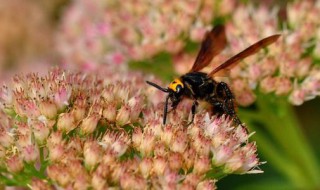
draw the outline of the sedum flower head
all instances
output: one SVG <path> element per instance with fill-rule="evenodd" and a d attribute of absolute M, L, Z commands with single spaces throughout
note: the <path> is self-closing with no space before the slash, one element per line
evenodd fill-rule
<path fill-rule="evenodd" d="M 1 88 L 0 150 L 1 176 L 7 182 L 19 186 L 28 186 L 33 189 L 86 189 L 90 188 L 97 189 L 115 188 L 128 189 L 175 189 L 179 188 L 188 189 L 216 189 L 216 182 L 223 176 L 231 174 L 262 173 L 259 168 L 260 162 L 256 152 L 256 146 L 254 142 L 249 142 L 249 136 L 243 126 L 235 126 L 229 118 L 213 116 L 204 111 L 197 113 L 193 124 L 186 126 L 190 111 L 190 102 L 185 101 L 174 111 L 168 114 L 168 124 L 162 126 L 163 102 L 153 98 L 164 99 L 163 94 L 146 85 L 144 81 L 149 78 L 136 73 L 125 73 L 120 80 L 118 74 L 98 75 L 65 72 L 56 68 L 43 76 L 32 74 L 15 77 L 12 83 Z M 48 110 L 42 112 L 44 103 Z"/>
<path fill-rule="evenodd" d="M 74 62 L 88 69 L 96 68 L 96 63 L 114 63 L 118 65 L 124 63 L 128 60 L 139 60 L 149 58 L 159 53 L 164 52 L 175 53 L 181 50 L 185 43 L 184 39 L 189 39 L 192 41 L 200 41 L 213 18 L 215 4 L 220 4 L 212 0 L 161 1 L 155 1 L 137 0 L 139 1 L 130 0 L 125 3 L 113 0 L 109 1 L 89 1 L 81 0 L 79 1 L 74 1 L 64 14 L 63 21 L 58 36 L 58 49 L 67 63 Z M 220 6 L 226 8 L 220 12 L 228 12 L 232 6 L 232 2 L 228 3 Z M 88 15 L 87 12 L 94 12 L 95 14 Z"/>
<path fill-rule="evenodd" d="M 263 38 L 273 34 L 279 33 L 283 35 L 278 41 L 269 47 L 267 51 L 261 51 L 257 54 L 246 59 L 236 67 L 232 69 L 230 74 L 236 97 L 239 103 L 243 105 L 248 105 L 255 101 L 255 92 L 258 90 L 263 93 L 271 93 L 277 96 L 285 96 L 293 105 L 298 105 L 319 95 L 320 89 L 319 67 L 316 63 L 318 56 L 317 50 L 319 45 L 317 41 L 320 29 L 319 26 L 320 22 L 316 15 L 320 11 L 319 6 L 319 1 L 297 1 L 287 5 L 287 19 L 285 20 L 278 16 L 279 8 L 275 7 L 271 9 L 263 6 L 255 7 L 251 5 L 247 6 L 239 6 L 232 15 L 232 19 L 227 25 L 227 33 L 230 46 L 229 52 L 234 55 L 246 47 Z M 283 29 L 278 29 L 281 24 Z M 253 30 L 246 30 L 250 28 Z"/>

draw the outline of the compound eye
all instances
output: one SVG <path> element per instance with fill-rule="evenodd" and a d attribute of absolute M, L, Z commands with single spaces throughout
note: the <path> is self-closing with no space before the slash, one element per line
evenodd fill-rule
<path fill-rule="evenodd" d="M 181 92 L 183 88 L 182 85 L 181 86 L 180 84 L 176 86 L 176 93 L 180 93 Z"/>

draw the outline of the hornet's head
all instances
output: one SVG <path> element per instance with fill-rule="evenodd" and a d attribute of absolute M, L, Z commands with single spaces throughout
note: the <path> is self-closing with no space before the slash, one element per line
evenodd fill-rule
<path fill-rule="evenodd" d="M 148 84 L 166 93 L 168 93 L 168 95 L 167 97 L 172 101 L 173 105 L 175 102 L 180 100 L 184 90 L 184 86 L 183 82 L 179 79 L 175 79 L 169 84 L 168 88 L 165 88 L 161 87 L 158 85 L 149 81 L 146 81 Z"/>
<path fill-rule="evenodd" d="M 177 101 L 180 101 L 180 99 L 183 93 L 184 89 L 184 85 L 180 79 L 176 79 L 174 80 L 170 83 L 168 88 L 170 100 L 174 103 L 173 104 Z"/>
<path fill-rule="evenodd" d="M 167 109 L 168 103 L 168 99 L 170 99 L 172 103 L 171 107 L 174 109 L 179 103 L 183 94 L 184 90 L 184 86 L 183 82 L 179 79 L 175 79 L 170 83 L 168 88 L 165 88 L 161 87 L 158 85 L 149 81 L 146 81 L 148 84 L 166 93 L 168 93 L 165 104 L 164 113 L 163 123 L 164 125 L 166 121 Z"/>

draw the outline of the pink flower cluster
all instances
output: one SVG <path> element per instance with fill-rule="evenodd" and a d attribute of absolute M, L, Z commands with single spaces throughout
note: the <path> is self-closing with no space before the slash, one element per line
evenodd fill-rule
<path fill-rule="evenodd" d="M 320 94 L 320 77 L 319 66 L 314 64 L 317 54 L 319 26 L 320 22 L 317 16 L 320 10 L 319 1 L 303 1 L 289 4 L 287 8 L 287 20 L 282 21 L 277 17 L 278 10 L 275 8 L 271 10 L 265 7 L 242 6 L 238 7 L 232 15 L 232 20 L 227 25 L 227 31 L 231 54 L 235 54 L 257 41 L 270 35 L 279 33 L 283 35 L 275 44 L 270 46 L 267 51 L 263 51 L 247 59 L 236 67 L 231 70 L 232 86 L 235 92 L 237 100 L 243 105 L 250 105 L 255 99 L 255 95 L 254 90 L 258 89 L 265 93 L 273 93 L 278 96 L 287 96 L 289 101 L 295 105 L 301 105 L 304 101 L 312 99 Z M 284 28 L 279 32 L 278 28 L 281 22 Z"/>
<path fill-rule="evenodd" d="M 124 3 L 119 1 L 93 1 L 81 0 L 74 2 L 66 11 L 63 17 L 62 25 L 57 37 L 57 47 L 66 63 L 71 63 L 85 67 L 95 67 L 96 64 L 109 63 L 121 64 L 129 60 L 139 60 L 149 58 L 161 52 L 175 53 L 181 50 L 185 43 L 186 38 L 192 41 L 200 41 L 213 18 L 214 11 L 214 7 L 217 2 L 210 0 L 201 0 L 171 1 L 167 0 L 150 2 L 145 0 L 129 0 Z M 223 9 L 221 14 L 230 10 L 231 4 Z"/>
<path fill-rule="evenodd" d="M 243 127 L 234 125 L 228 118 L 211 116 L 203 111 L 196 115 L 195 122 L 189 126 L 184 126 L 189 115 L 190 107 L 188 103 L 182 103 L 177 109 L 169 114 L 167 126 L 162 125 L 163 104 L 154 98 L 164 100 L 159 92 L 145 84 L 145 79 L 151 79 L 135 73 L 125 73 L 120 78 L 118 74 L 110 74 L 105 78 L 101 78 L 97 75 L 64 72 L 57 69 L 44 76 L 33 74 L 15 77 L 11 86 L 2 86 L 0 93 L 1 110 L 0 115 L 0 159 L 1 177 L 6 181 L 22 186 L 27 184 L 34 189 L 89 189 L 105 189 L 109 187 L 116 187 L 124 189 L 147 189 L 151 188 L 166 189 L 215 189 L 218 177 L 230 174 L 262 173 L 258 166 L 261 164 L 257 156 L 255 143 L 248 140 L 249 136 Z M 22 178 L 23 182 L 19 183 Z"/>

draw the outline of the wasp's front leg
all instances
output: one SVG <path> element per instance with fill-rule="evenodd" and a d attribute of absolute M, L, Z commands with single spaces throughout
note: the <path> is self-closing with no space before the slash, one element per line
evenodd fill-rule
<path fill-rule="evenodd" d="M 180 100 L 177 100 L 173 102 L 172 101 L 171 108 L 167 113 L 169 113 L 174 110 L 175 110 L 178 105 L 180 102 Z"/>
<path fill-rule="evenodd" d="M 171 96 L 167 96 L 165 103 L 164 114 L 163 120 L 163 124 L 165 125 L 167 116 L 168 113 L 174 110 L 175 110 L 179 103 L 180 103 L 181 99 L 177 99 L 173 100 L 171 106 L 171 108 L 168 112 L 168 101 L 170 97 Z"/>
<path fill-rule="evenodd" d="M 191 110 L 192 116 L 191 121 L 186 125 L 188 126 L 193 123 L 195 115 L 196 109 L 198 105 L 198 103 L 195 99 L 194 102 L 193 102 Z"/>
<path fill-rule="evenodd" d="M 165 125 L 168 111 L 167 108 L 168 110 L 168 106 L 169 96 L 167 96 L 166 99 L 164 108 L 163 119 L 163 125 Z"/>

